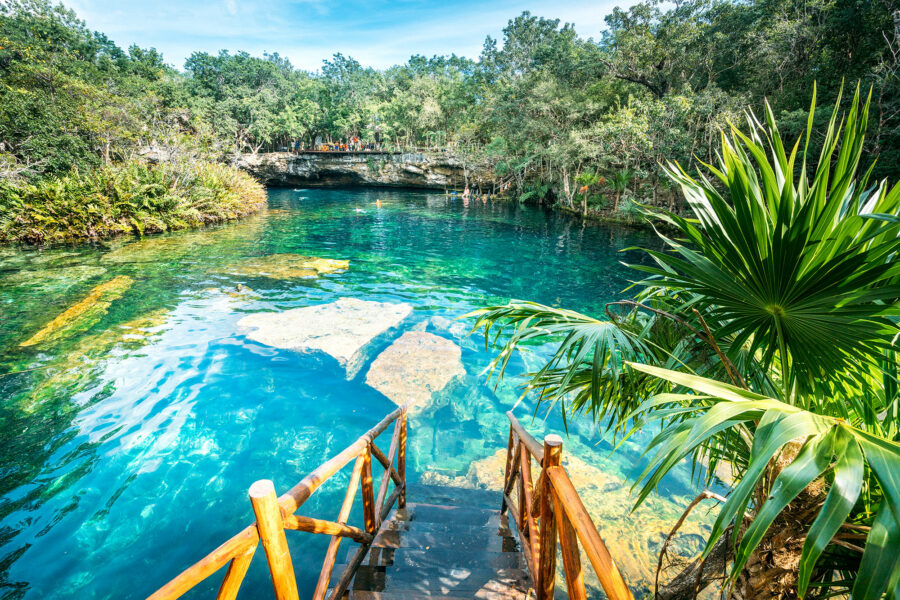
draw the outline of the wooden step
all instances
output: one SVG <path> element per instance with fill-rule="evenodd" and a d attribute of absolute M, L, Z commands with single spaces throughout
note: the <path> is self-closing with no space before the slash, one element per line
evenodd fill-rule
<path fill-rule="evenodd" d="M 427 550 L 412 548 L 380 548 L 371 548 L 365 559 L 363 564 L 375 566 L 388 566 L 393 565 L 399 568 L 418 568 L 432 566 L 463 567 L 480 566 L 486 568 L 515 568 L 524 569 L 526 565 L 523 555 L 519 552 L 507 552 L 471 551 L 462 553 L 455 549 L 435 548 Z M 345 562 L 356 552 L 356 547 L 348 549 Z M 343 570 L 343 567 L 336 567 L 334 571 Z"/>
<path fill-rule="evenodd" d="M 453 522 L 460 522 L 475 526 L 501 526 L 501 521 L 507 521 L 506 515 L 501 519 L 499 510 L 493 510 L 480 508 L 419 503 L 408 503 L 406 509 L 394 511 L 392 520 L 436 522 L 446 523 Z"/>
<path fill-rule="evenodd" d="M 431 533 L 456 534 L 454 535 L 466 534 L 477 535 L 492 534 L 509 537 L 514 535 L 512 531 L 507 527 L 497 527 L 490 525 L 485 526 L 454 522 L 445 523 L 439 522 L 393 520 L 384 522 L 384 530 L 395 531 L 415 531 L 419 532 L 426 531 Z"/>
<path fill-rule="evenodd" d="M 422 548 L 426 549 L 437 548 L 458 549 L 462 551 L 498 551 L 513 552 L 519 549 L 515 538 L 489 534 L 451 533 L 420 531 L 400 531 L 384 530 L 377 534 L 372 543 L 373 547 L 400 548 Z"/>
<path fill-rule="evenodd" d="M 341 600 L 431 600 L 435 598 L 441 598 L 445 600 L 525 600 L 528 593 L 498 585 L 496 589 L 488 588 L 472 591 L 461 591 L 444 594 L 420 594 L 413 592 L 386 592 L 351 590 L 345 593 Z M 329 596 L 332 590 L 328 590 Z"/>
<path fill-rule="evenodd" d="M 524 558 L 507 516 L 500 516 L 497 497 L 460 489 L 426 488 L 416 498 L 424 497 L 437 501 L 408 503 L 406 508 L 393 511 L 373 540 L 368 553 L 356 573 L 348 591 L 341 600 L 422 600 L 436 598 L 451 600 L 524 600 L 531 585 Z M 343 564 L 334 565 L 331 586 L 336 583 L 357 548 L 348 548 Z"/>
<path fill-rule="evenodd" d="M 500 508 L 503 496 L 497 491 L 416 484 L 412 484 L 408 489 L 407 497 L 421 503 L 458 506 L 463 506 L 496 510 Z"/>
<path fill-rule="evenodd" d="M 433 567 L 413 569 L 397 569 L 390 567 L 375 567 L 363 566 L 358 570 L 352 586 L 352 590 L 388 592 L 409 592 L 424 595 L 444 595 L 463 591 L 474 592 L 483 589 L 498 589 L 507 588 L 523 592 L 527 590 L 529 578 L 526 572 L 519 569 L 500 569 Z"/>

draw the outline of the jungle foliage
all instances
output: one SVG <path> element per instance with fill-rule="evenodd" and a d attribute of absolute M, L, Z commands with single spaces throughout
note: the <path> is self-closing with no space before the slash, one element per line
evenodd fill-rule
<path fill-rule="evenodd" d="M 262 186 L 244 173 L 220 163 L 200 130 L 192 130 L 188 111 L 178 108 L 186 96 L 182 81 L 156 51 L 131 47 L 126 53 L 101 34 L 89 31 L 70 10 L 31 0 L 0 6 L 0 242 L 14 241 L 36 243 L 95 239 L 126 233 L 145 234 L 235 219 L 260 209 L 266 200 Z M 152 162 L 143 156 L 147 149 L 162 144 L 166 151 Z"/>
<path fill-rule="evenodd" d="M 356 137 L 393 146 L 449 148 L 465 164 L 491 173 L 519 198 L 556 203 L 581 212 L 634 215 L 636 202 L 682 212 L 687 208 L 660 165 L 675 159 L 691 173 L 699 161 L 714 162 L 718 132 L 767 97 L 784 133 L 794 138 L 804 132 L 807 95 L 816 80 L 821 104 L 833 103 L 844 80 L 873 88 L 870 127 L 862 151 L 879 157 L 873 176 L 900 176 L 900 5 L 897 0 L 685 0 L 675 3 L 647 0 L 609 14 L 604 32 L 577 32 L 572 25 L 526 13 L 510 20 L 501 40 L 487 38 L 479 57 L 413 55 L 406 63 L 382 70 L 365 67 L 352 57 L 336 54 L 316 72 L 301 71 L 277 53 L 256 57 L 243 52 L 193 53 L 180 71 L 170 67 L 156 50 L 134 47 L 123 51 L 101 33 L 93 32 L 71 12 L 42 0 L 15 0 L 0 7 L 0 171 L 4 177 L 34 177 L 135 159 L 149 146 L 180 152 L 185 145 L 215 161 L 238 154 Z M 814 124 L 810 144 L 819 148 L 828 122 L 819 116 Z"/>

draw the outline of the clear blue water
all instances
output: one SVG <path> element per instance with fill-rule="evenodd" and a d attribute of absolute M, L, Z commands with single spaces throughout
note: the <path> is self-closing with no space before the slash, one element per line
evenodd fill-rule
<path fill-rule="evenodd" d="M 505 447 L 508 429 L 504 415 L 520 395 L 513 377 L 495 389 L 479 374 L 492 358 L 478 335 L 462 341 L 434 327 L 433 316 L 455 318 L 479 306 L 523 298 L 597 314 L 627 286 L 629 274 L 619 261 L 641 259 L 623 248 L 654 243 L 646 231 L 587 225 L 562 215 L 506 204 L 469 204 L 435 193 L 357 189 L 272 190 L 269 211 L 241 223 L 138 240 L 119 240 L 104 245 L 43 249 L 0 249 L 0 564 L 0 598 L 143 598 L 253 520 L 246 490 L 255 479 L 270 478 L 281 492 L 352 441 L 393 409 L 395 404 L 364 383 L 365 371 L 349 382 L 338 364 L 249 341 L 236 322 L 247 313 L 295 308 L 347 297 L 412 304 L 415 312 L 400 330 L 422 327 L 461 343 L 467 376 L 446 390 L 437 406 L 410 422 L 410 480 L 434 469 L 451 476 L 465 474 L 470 463 Z M 67 338 L 23 348 L 18 345 L 97 285 L 119 275 L 131 276 L 135 283 L 101 315 Z M 314 279 L 280 280 L 226 273 L 244 257 L 289 253 L 351 260 L 350 270 Z M 596 463 L 624 478 L 640 470 L 640 440 L 614 454 L 589 422 L 576 421 L 565 443 L 595 457 Z M 326 537 L 291 532 L 294 559 L 302 596 L 311 594 L 327 542 Z M 348 474 L 346 470 L 307 502 L 302 514 L 334 519 Z M 244 585 L 241 598 L 268 598 L 273 596 L 260 550 Z M 558 414 L 533 422 L 528 399 L 516 411 L 534 431 L 562 431 Z M 687 477 L 672 478 L 661 490 L 661 494 L 685 494 Z M 218 575 L 187 597 L 214 597 Z M 241 283 L 256 293 L 236 297 L 221 293 Z M 509 372 L 522 372 L 527 362 L 517 356 Z"/>

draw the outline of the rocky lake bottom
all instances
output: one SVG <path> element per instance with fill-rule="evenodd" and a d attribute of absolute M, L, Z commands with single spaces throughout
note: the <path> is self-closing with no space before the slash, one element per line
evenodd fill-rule
<path fill-rule="evenodd" d="M 510 408 L 536 438 L 552 432 L 564 435 L 564 465 L 636 597 L 651 591 L 658 552 L 669 529 L 696 493 L 687 465 L 676 471 L 634 512 L 630 488 L 646 463 L 643 451 L 653 432 L 641 431 L 620 445 L 588 418 L 571 418 L 565 431 L 558 407 L 535 408 L 533 398 L 522 395 L 520 374 L 539 367 L 549 348 L 537 345 L 515 356 L 500 384 L 483 375 L 494 353 L 462 315 L 483 306 L 522 298 L 597 315 L 629 285 L 630 271 L 621 263 L 645 260 L 629 247 L 655 244 L 647 231 L 592 225 L 532 207 L 463 201 L 440 193 L 375 189 L 271 189 L 268 210 L 240 223 L 187 232 L 85 246 L 36 249 L 0 248 L 0 527 L 0 598 L 143 598 L 253 520 L 247 490 L 256 479 L 272 479 L 280 493 L 358 437 L 399 404 L 410 402 L 408 480 L 416 483 L 497 491 L 502 483 Z M 328 538 L 290 531 L 288 538 L 294 554 L 301 596 L 312 593 Z M 303 505 L 303 515 L 334 519 L 350 474 L 346 468 Z M 682 529 L 674 552 L 688 558 L 700 550 L 712 516 L 698 509 Z M 262 552 L 256 553 L 240 598 L 268 598 L 272 594 Z M 211 597 L 221 578 L 219 574 L 188 597 Z M 595 579 L 587 577 L 592 594 L 599 597 Z M 361 521 L 359 501 L 351 520 Z"/>

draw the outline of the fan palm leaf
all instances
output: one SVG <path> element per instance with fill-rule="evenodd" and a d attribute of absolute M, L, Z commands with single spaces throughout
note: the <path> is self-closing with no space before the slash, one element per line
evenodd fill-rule
<path fill-rule="evenodd" d="M 657 265 L 635 267 L 652 275 L 643 284 L 686 293 L 698 298 L 696 306 L 707 318 L 723 323 L 716 335 L 734 336 L 734 348 L 749 342 L 751 351 L 761 350 L 764 368 L 777 361 L 782 377 L 782 398 L 828 384 L 834 374 L 857 372 L 859 363 L 878 361 L 896 333 L 897 300 L 900 296 L 900 223 L 893 219 L 900 210 L 900 184 L 888 189 L 885 182 L 868 188 L 869 172 L 856 180 L 868 110 L 868 99 L 861 109 L 858 89 L 850 108 L 842 136 L 834 111 L 812 183 L 808 183 L 806 150 L 799 165 L 795 164 L 800 141 L 787 156 L 770 106 L 766 106 L 767 125 L 748 114 L 749 136 L 732 126 L 731 138 L 723 135 L 720 169 L 709 167 L 719 181 L 717 186 L 705 177 L 693 178 L 673 163 L 666 170 L 680 186 L 697 219 L 690 220 L 659 211 L 649 211 L 675 226 L 685 239 L 678 240 L 662 235 L 670 252 L 649 251 Z M 810 124 L 816 108 L 814 95 Z M 727 189 L 727 200 L 718 190 Z M 793 171 L 800 172 L 795 185 Z"/>

